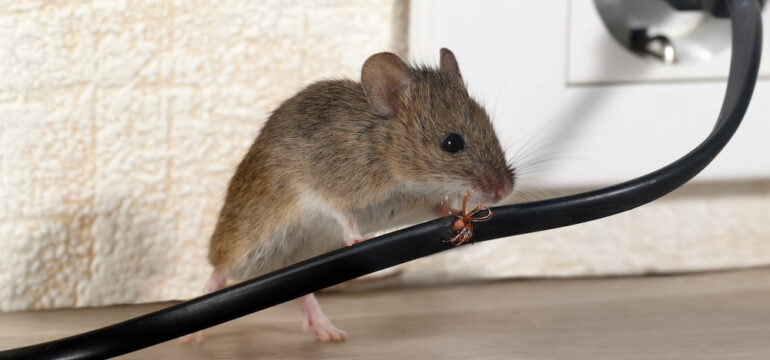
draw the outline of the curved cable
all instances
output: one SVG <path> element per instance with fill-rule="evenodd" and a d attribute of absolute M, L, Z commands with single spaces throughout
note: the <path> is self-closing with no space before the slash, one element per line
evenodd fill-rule
<path fill-rule="evenodd" d="M 152 313 L 99 329 L 70 337 L 30 346 L 0 352 L 0 359 L 99 359 L 124 354 L 243 316 L 363 275 L 455 247 L 447 241 L 453 236 L 449 228 L 455 217 L 449 216 L 377 237 L 356 245 L 340 249 L 198 298 Z M 711 162 L 733 135 L 745 114 L 756 82 L 761 52 L 761 20 L 758 0 L 725 0 L 732 24 L 732 56 L 728 81 L 722 108 L 712 133 L 694 150 L 668 166 L 630 181 L 599 190 L 559 198 L 516 205 L 493 208 L 494 216 L 488 221 L 476 224 L 472 241 L 476 242 L 576 224 L 623 212 L 659 198 L 687 182 Z"/>

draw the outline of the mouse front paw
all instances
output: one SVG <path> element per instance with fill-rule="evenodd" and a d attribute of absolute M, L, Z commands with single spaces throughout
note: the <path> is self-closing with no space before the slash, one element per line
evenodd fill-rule
<path fill-rule="evenodd" d="M 433 209 L 433 213 L 439 218 L 447 216 L 452 214 L 452 213 L 448 207 L 442 202 L 442 203 L 437 204 Z"/>

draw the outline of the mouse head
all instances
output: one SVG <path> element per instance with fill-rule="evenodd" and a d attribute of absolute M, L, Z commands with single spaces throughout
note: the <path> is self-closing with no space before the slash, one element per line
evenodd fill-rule
<path fill-rule="evenodd" d="M 489 202 L 497 202 L 511 195 L 514 182 L 514 170 L 507 164 L 505 156 L 486 111 L 469 96 L 453 52 L 441 48 L 439 69 L 424 67 L 409 67 L 396 55 L 386 52 L 373 55 L 364 64 L 362 70 L 362 86 L 371 110 L 385 122 L 389 122 L 388 133 L 378 146 L 389 169 L 397 181 L 405 185 L 440 197 L 473 189 L 476 198 Z"/>

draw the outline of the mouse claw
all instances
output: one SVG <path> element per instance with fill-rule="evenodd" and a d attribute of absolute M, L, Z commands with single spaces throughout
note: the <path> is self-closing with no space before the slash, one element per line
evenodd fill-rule
<path fill-rule="evenodd" d="M 337 328 L 326 318 L 322 319 L 313 319 L 316 321 L 312 321 L 306 317 L 302 323 L 303 333 L 312 330 L 318 340 L 322 342 L 338 342 L 346 340 L 346 332 Z"/>
<path fill-rule="evenodd" d="M 317 339 L 322 342 L 335 342 L 344 341 L 347 333 L 335 327 L 325 314 L 321 310 L 320 306 L 312 293 L 300 298 L 300 304 L 305 316 L 303 322 L 303 330 L 305 331 L 312 330 L 315 334 Z"/>

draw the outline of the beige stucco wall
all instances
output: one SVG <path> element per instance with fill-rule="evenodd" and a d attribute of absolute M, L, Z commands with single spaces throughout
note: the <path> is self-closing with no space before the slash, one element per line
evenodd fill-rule
<path fill-rule="evenodd" d="M 0 15 L 0 260 L 0 310 L 100 305 L 187 298 L 198 294 L 210 271 L 205 259 L 206 247 L 230 174 L 274 106 L 307 83 L 330 75 L 356 78 L 362 63 L 373 52 L 387 50 L 406 53 L 406 0 L 323 1 L 241 1 L 196 3 L 183 1 L 3 2 Z M 770 185 L 761 182 L 696 186 L 660 202 L 602 222 L 468 247 L 406 265 L 407 278 L 436 280 L 475 277 L 608 274 L 687 270 L 770 263 L 769 218 Z"/>
<path fill-rule="evenodd" d="M 200 290 L 209 271 L 205 258 L 207 238 L 213 227 L 229 176 L 274 106 L 311 81 L 330 76 L 356 77 L 364 60 L 373 53 L 386 50 L 406 53 L 406 2 L 398 0 L 356 1 L 217 1 L 205 2 L 171 1 L 6 1 L 0 11 L 0 248 L 0 310 L 94 305 L 188 297 Z"/>

